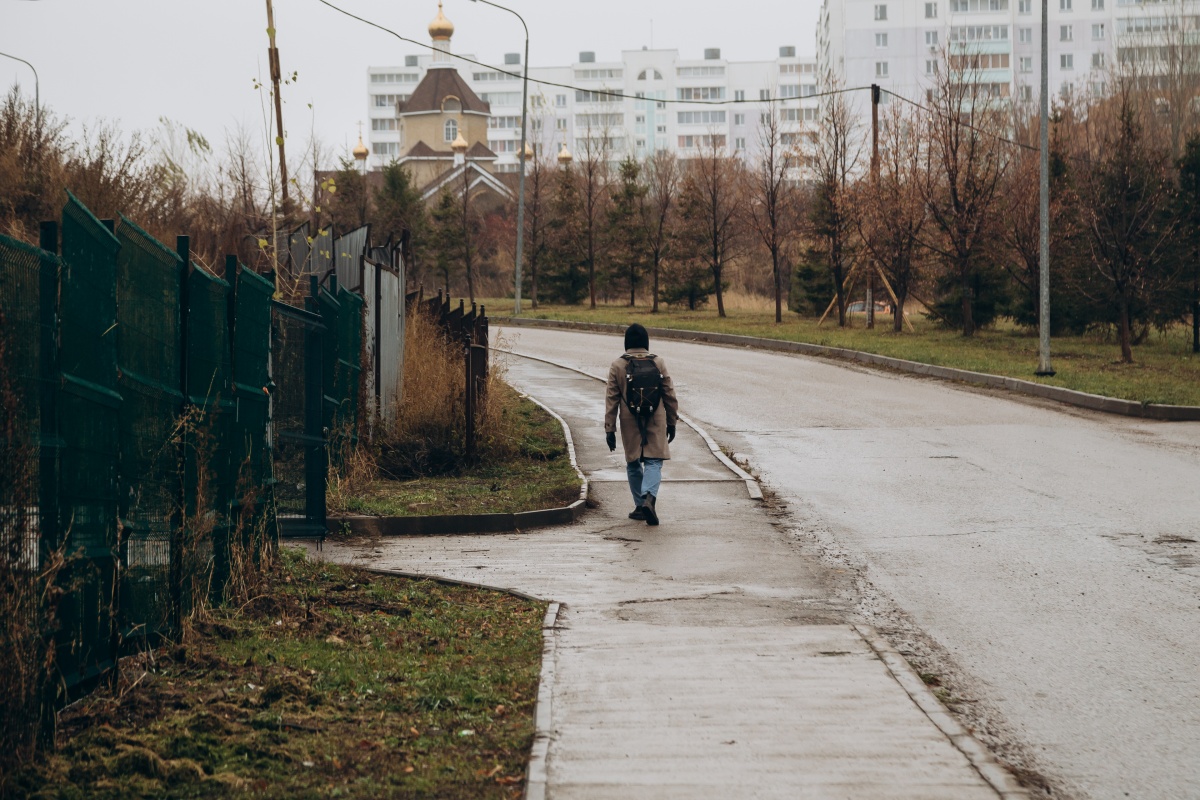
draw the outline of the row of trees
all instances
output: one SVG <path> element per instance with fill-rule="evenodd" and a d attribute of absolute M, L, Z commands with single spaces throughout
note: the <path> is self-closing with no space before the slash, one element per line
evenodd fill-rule
<path fill-rule="evenodd" d="M 725 316 L 724 292 L 731 282 L 740 288 L 774 295 L 778 322 L 785 304 L 804 314 L 834 313 L 844 327 L 855 288 L 891 300 L 894 330 L 902 331 L 906 307 L 917 299 L 928 315 L 968 336 L 1004 315 L 1032 327 L 1038 325 L 1039 244 L 1037 119 L 1029 111 L 984 93 L 968 62 L 946 70 L 923 107 L 881 93 L 877 156 L 871 152 L 871 131 L 857 126 L 846 93 L 825 101 L 814 125 L 799 135 L 785 132 L 776 112 L 763 110 L 752 158 L 730 152 L 715 132 L 687 159 L 662 151 L 640 162 L 627 157 L 613 165 L 607 133 L 585 136 L 573 162 L 563 167 L 540 155 L 530 163 L 527 182 L 525 294 L 533 300 L 596 304 L 598 298 L 677 304 L 693 309 L 714 297 L 718 314 Z M 1153 330 L 1196 317 L 1200 294 L 1200 198 L 1200 141 L 1193 113 L 1174 114 L 1152 82 L 1127 74 L 1111 76 L 1104 97 L 1059 99 L 1052 121 L 1052 323 L 1057 333 L 1105 326 L 1117 331 L 1123 360 L 1132 360 L 1132 348 Z"/>

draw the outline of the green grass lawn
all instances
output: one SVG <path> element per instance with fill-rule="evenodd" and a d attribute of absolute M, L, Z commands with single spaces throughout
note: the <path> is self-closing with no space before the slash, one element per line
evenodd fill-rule
<path fill-rule="evenodd" d="M 100 690 L 60 714 L 59 748 L 41 763 L 0 782 L 0 796 L 19 798 L 281 798 L 520 798 L 533 735 L 533 715 L 540 669 L 544 605 L 499 593 L 375 575 L 305 559 L 302 550 L 286 550 L 272 591 L 239 609 L 217 609 L 182 643 L 125 663 L 117 688 Z"/>
<path fill-rule="evenodd" d="M 875 330 L 867 330 L 862 315 L 855 316 L 849 329 L 838 329 L 836 321 L 817 326 L 817 320 L 786 312 L 782 324 L 775 324 L 773 311 L 732 309 L 724 320 L 718 317 L 715 308 L 692 312 L 670 309 L 652 315 L 646 306 L 602 305 L 593 310 L 583 306 L 542 305 L 534 311 L 525 302 L 522 317 L 628 325 L 640 321 L 644 326 L 753 336 L 846 348 L 919 362 L 1019 378 L 1096 394 L 1149 403 L 1200 405 L 1200 356 L 1190 351 L 1190 331 L 1181 326 L 1164 334 L 1152 331 L 1145 343 L 1134 349 L 1134 364 L 1122 364 L 1116 339 L 1098 334 L 1057 337 L 1052 340 L 1052 363 L 1058 374 L 1050 378 L 1035 378 L 1038 346 L 1037 335 L 1003 322 L 970 338 L 942 328 L 918 314 L 910 316 L 916 332 L 893 333 L 890 317 L 878 320 Z M 499 324 L 512 313 L 512 300 L 487 300 L 488 315 Z"/>
<path fill-rule="evenodd" d="M 336 498 L 337 513 L 395 516 L 500 513 L 513 513 L 566 506 L 579 498 L 580 478 L 571 464 L 565 438 L 559 422 L 534 403 L 520 396 L 507 384 L 498 384 L 497 389 L 506 395 L 502 400 L 502 413 L 505 417 L 497 434 L 505 439 L 482 445 L 480 463 L 449 475 L 420 477 L 402 481 L 375 479 Z"/>

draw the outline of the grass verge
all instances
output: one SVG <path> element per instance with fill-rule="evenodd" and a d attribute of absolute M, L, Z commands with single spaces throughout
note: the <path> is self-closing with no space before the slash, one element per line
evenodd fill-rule
<path fill-rule="evenodd" d="M 60 714 L 60 748 L 40 764 L 12 776 L 0 794 L 17 798 L 200 798 L 238 796 L 261 798 L 512 798 L 521 796 L 526 761 L 532 742 L 544 606 L 499 593 L 375 575 L 305 559 L 301 550 L 285 550 L 275 590 L 237 609 L 218 609 L 193 629 L 186 643 L 127 660 L 116 689 L 98 691 Z"/>
<path fill-rule="evenodd" d="M 463 468 L 455 474 L 418 477 L 402 481 L 375 479 L 359 484 L 337 501 L 338 512 L 382 516 L 512 513 L 565 506 L 579 498 L 579 478 L 571 464 L 561 424 L 541 408 L 501 381 L 494 381 L 490 390 L 501 395 L 497 399 L 500 417 L 493 435 L 505 437 L 506 441 L 490 448 L 479 464 Z"/>
<path fill-rule="evenodd" d="M 916 332 L 893 333 L 890 318 L 878 319 L 876 329 L 867 330 L 861 314 L 852 319 L 852 326 L 842 330 L 828 320 L 819 327 L 815 319 L 786 314 L 782 323 L 775 325 L 773 312 L 753 309 L 731 309 L 723 320 L 712 308 L 696 311 L 664 310 L 652 315 L 647 308 L 604 304 L 592 310 L 580 306 L 540 305 L 537 310 L 525 309 L 523 317 L 626 325 L 635 322 L 654 327 L 734 334 L 847 348 L 902 359 L 1029 380 L 1095 394 L 1148 403 L 1200 405 L 1200 355 L 1190 352 L 1190 332 L 1181 325 L 1164 333 L 1152 332 L 1144 343 L 1134 349 L 1135 364 L 1119 363 L 1119 348 L 1114 337 L 1100 332 L 1052 339 L 1052 362 L 1058 374 L 1048 378 L 1034 377 L 1038 351 L 1038 337 L 1005 321 L 968 339 L 943 328 L 917 314 L 910 315 Z M 498 311 L 507 307 L 504 301 L 486 301 L 488 308 Z M 492 312 L 493 320 L 502 325 L 503 314 Z"/>

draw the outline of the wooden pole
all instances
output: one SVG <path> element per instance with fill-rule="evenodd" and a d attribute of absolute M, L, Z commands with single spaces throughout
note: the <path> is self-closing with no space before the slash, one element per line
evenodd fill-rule
<path fill-rule="evenodd" d="M 273 17 L 273 9 L 272 0 L 266 0 L 268 24 L 267 32 L 269 39 L 269 59 L 277 129 L 276 144 L 278 148 L 281 184 L 281 201 L 283 210 L 286 215 L 289 210 L 288 177 L 285 152 L 284 124 L 282 118 L 282 106 L 280 89 L 281 73 L 278 50 L 276 46 L 276 30 Z"/>

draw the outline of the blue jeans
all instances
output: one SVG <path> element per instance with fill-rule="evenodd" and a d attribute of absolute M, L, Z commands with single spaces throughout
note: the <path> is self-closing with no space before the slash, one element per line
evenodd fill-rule
<path fill-rule="evenodd" d="M 627 474 L 629 486 L 634 500 L 635 507 L 640 506 L 643 495 L 648 494 L 657 497 L 661 481 L 661 475 L 663 459 L 651 458 L 645 458 L 643 463 L 639 460 L 627 462 Z"/>

